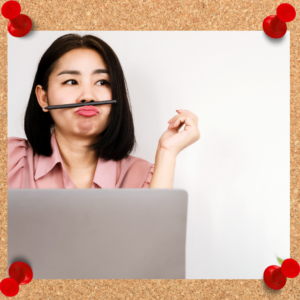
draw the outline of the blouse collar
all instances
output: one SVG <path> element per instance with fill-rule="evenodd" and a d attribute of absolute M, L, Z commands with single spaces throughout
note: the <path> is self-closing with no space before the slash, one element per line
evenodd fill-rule
<path fill-rule="evenodd" d="M 93 182 L 102 188 L 115 188 L 116 182 L 116 178 L 117 162 L 113 160 L 105 161 L 101 158 L 99 158 L 93 180 Z M 37 166 L 34 178 L 36 180 L 44 176 L 50 172 L 54 168 L 56 164 L 60 163 L 63 169 L 65 170 L 63 163 L 57 143 L 55 135 L 55 131 L 52 132 L 51 139 L 51 144 L 53 151 L 52 155 L 49 157 L 43 155 L 39 155 Z"/>

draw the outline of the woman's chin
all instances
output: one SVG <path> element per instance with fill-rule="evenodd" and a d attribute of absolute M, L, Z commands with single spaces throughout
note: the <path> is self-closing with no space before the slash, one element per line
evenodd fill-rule
<path fill-rule="evenodd" d="M 77 129 L 76 131 L 80 134 L 86 135 L 95 134 L 96 132 L 96 128 L 97 128 L 95 123 L 90 121 L 86 121 L 82 122 L 79 122 L 76 127 L 77 127 Z"/>

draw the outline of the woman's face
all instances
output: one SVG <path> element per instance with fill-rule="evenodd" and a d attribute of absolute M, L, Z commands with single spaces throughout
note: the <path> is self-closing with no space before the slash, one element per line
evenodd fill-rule
<path fill-rule="evenodd" d="M 93 114 L 78 112 L 83 107 L 56 109 L 48 111 L 43 107 L 54 105 L 89 102 L 94 101 L 112 100 L 112 94 L 109 75 L 107 72 L 107 66 L 99 53 L 91 49 L 74 49 L 63 55 L 59 60 L 56 68 L 49 77 L 48 92 L 43 91 L 39 84 L 36 88 L 36 94 L 40 105 L 45 113 L 50 113 L 55 123 L 55 129 L 66 135 L 77 135 L 89 137 L 95 137 L 101 133 L 108 126 L 110 113 L 112 104 L 99 105 L 91 107 L 97 108 L 97 112 Z"/>

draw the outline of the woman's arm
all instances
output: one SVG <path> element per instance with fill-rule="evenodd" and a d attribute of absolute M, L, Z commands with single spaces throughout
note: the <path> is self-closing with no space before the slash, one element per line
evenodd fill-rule
<path fill-rule="evenodd" d="M 200 139 L 200 133 L 198 127 L 198 116 L 187 110 L 177 110 L 178 114 L 168 121 L 169 125 L 168 129 L 164 132 L 159 141 L 155 159 L 155 165 L 153 175 L 148 188 L 173 188 L 173 183 L 176 160 L 176 156 L 185 148 Z M 184 128 L 180 133 L 179 130 L 185 124 Z"/>
<path fill-rule="evenodd" d="M 149 188 L 173 188 L 174 172 L 175 172 L 176 156 L 172 152 L 166 149 L 158 147 L 156 154 L 154 171 L 150 182 Z"/>

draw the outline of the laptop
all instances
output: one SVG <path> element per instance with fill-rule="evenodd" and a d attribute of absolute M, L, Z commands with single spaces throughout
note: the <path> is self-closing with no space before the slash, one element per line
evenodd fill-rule
<path fill-rule="evenodd" d="M 181 189 L 8 189 L 8 266 L 17 261 L 23 261 L 31 266 L 33 273 L 33 279 L 185 279 L 185 259 L 188 193 Z"/>

